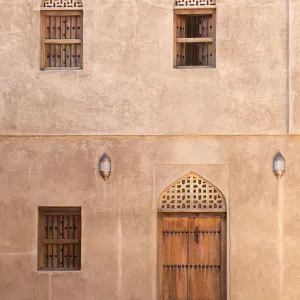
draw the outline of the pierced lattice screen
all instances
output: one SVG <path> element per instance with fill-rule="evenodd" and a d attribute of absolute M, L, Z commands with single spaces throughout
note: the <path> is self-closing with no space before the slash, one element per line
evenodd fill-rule
<path fill-rule="evenodd" d="M 177 7 L 192 7 L 199 6 L 215 6 L 216 4 L 216 0 L 176 0 L 174 6 Z"/>
<path fill-rule="evenodd" d="M 194 172 L 191 172 L 179 179 L 165 189 L 161 194 L 159 198 L 159 209 L 175 209 L 179 211 L 189 209 L 193 210 L 197 209 L 201 210 L 222 211 L 226 211 L 226 201 L 224 196 L 221 191 L 212 184 L 202 177 Z"/>
<path fill-rule="evenodd" d="M 81 0 L 43 0 L 41 6 L 41 7 L 50 8 L 70 8 L 83 7 L 83 4 Z"/>

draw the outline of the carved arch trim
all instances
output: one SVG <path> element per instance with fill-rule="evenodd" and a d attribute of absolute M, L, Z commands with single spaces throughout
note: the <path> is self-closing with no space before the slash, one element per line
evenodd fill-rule
<path fill-rule="evenodd" d="M 82 0 L 42 0 L 41 4 L 41 8 L 47 9 L 48 8 L 54 9 L 57 8 L 66 9 L 70 8 L 74 9 L 79 8 L 83 8 L 83 4 Z"/>
<path fill-rule="evenodd" d="M 174 211 L 178 212 L 183 211 L 218 212 L 226 212 L 226 199 L 222 192 L 214 185 L 206 179 L 198 174 L 192 171 L 175 181 L 163 190 L 159 197 L 158 211 Z"/>

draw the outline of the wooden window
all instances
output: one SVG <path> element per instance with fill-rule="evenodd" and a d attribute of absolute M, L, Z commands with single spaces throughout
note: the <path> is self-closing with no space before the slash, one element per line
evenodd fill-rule
<path fill-rule="evenodd" d="M 41 13 L 41 70 L 62 69 L 82 69 L 83 63 L 82 51 L 83 23 L 83 14 L 81 1 L 71 0 L 46 0 L 42 2 Z"/>
<path fill-rule="evenodd" d="M 39 207 L 39 227 L 38 236 L 39 241 L 38 252 L 38 270 L 80 270 L 81 266 L 81 207 Z"/>
<path fill-rule="evenodd" d="M 185 216 L 181 215 L 164 214 L 159 218 L 158 235 L 159 240 L 158 249 L 158 280 L 159 292 L 158 299 L 162 300 L 179 299 L 201 299 L 222 300 L 226 300 L 226 230 L 225 226 L 226 222 L 226 216 L 224 213 L 206 214 L 191 214 Z"/>
<path fill-rule="evenodd" d="M 187 67 L 216 67 L 216 15 L 215 2 L 209 2 L 209 0 L 202 0 L 207 5 L 199 5 L 200 1 L 176 1 L 174 8 L 174 67 L 180 68 Z"/>

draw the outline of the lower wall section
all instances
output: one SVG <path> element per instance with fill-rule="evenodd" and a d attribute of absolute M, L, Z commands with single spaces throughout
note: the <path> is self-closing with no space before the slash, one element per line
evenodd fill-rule
<path fill-rule="evenodd" d="M 190 171 L 194 171 L 214 183 L 225 195 L 228 207 L 228 300 L 279 299 L 300 299 L 300 289 L 298 279 L 300 275 L 299 230 L 300 208 L 298 204 L 300 193 L 300 137 L 139 137 L 134 138 L 118 137 L 104 138 L 80 137 L 50 138 L 0 138 L 0 167 L 0 298 L 6 300 L 70 300 L 91 300 L 95 299 L 122 300 L 156 300 L 156 250 L 157 199 L 163 189 L 177 179 Z M 38 206 L 61 206 L 82 206 L 82 270 L 74 272 L 37 272 L 37 226 Z M 279 182 L 272 173 L 272 160 L 279 147 L 286 159 L 288 171 Z M 99 159 L 105 150 L 112 159 L 112 174 L 105 183 L 99 175 L 98 167 Z"/>

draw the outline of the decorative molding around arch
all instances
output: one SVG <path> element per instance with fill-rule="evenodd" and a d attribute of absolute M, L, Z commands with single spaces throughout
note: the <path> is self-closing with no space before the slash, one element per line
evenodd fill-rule
<path fill-rule="evenodd" d="M 63 8 L 61 9 L 70 8 L 83 8 L 83 5 L 82 0 L 42 0 L 41 7 L 42 8 Z"/>
<path fill-rule="evenodd" d="M 184 176 L 180 178 L 163 190 L 159 197 L 158 210 L 161 211 L 174 211 L 181 212 L 179 211 L 222 212 L 226 212 L 226 200 L 222 192 L 215 186 L 207 180 L 201 176 L 194 172 L 190 172 Z"/>
<path fill-rule="evenodd" d="M 214 7 L 216 6 L 216 0 L 175 0 L 174 5 L 174 7 L 183 8 L 187 7 L 188 8 L 197 7 L 201 7 L 205 6 Z"/>

